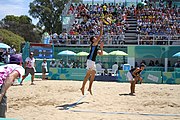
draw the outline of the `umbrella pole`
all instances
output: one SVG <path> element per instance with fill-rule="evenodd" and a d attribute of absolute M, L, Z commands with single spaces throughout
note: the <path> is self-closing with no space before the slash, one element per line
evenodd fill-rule
<path fill-rule="evenodd" d="M 165 67 L 164 65 L 165 69 L 165 72 L 167 72 L 168 64 L 168 58 L 165 58 Z"/>

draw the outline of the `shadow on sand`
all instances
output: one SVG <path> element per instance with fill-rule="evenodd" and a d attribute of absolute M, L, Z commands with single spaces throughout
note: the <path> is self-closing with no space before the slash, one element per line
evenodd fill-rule
<path fill-rule="evenodd" d="M 122 93 L 124 94 L 119 94 L 119 96 L 136 96 L 134 94 L 126 93 Z"/>
<path fill-rule="evenodd" d="M 58 106 L 55 107 L 60 109 L 58 110 L 67 110 L 71 108 L 73 108 L 81 104 L 87 103 L 88 104 L 90 103 L 88 102 L 82 102 L 78 103 L 66 104 Z"/>

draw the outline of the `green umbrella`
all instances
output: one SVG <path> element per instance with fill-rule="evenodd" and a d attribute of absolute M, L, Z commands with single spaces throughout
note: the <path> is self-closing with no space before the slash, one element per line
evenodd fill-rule
<path fill-rule="evenodd" d="M 116 50 L 118 51 L 113 51 L 109 53 L 109 55 L 122 56 L 127 56 L 128 54 L 122 51 Z"/>
<path fill-rule="evenodd" d="M 85 60 L 86 62 L 86 57 L 90 54 L 86 52 L 84 52 L 83 51 L 76 54 L 76 56 L 78 56 L 80 60 L 82 68 L 84 65 Z"/>
<path fill-rule="evenodd" d="M 66 50 L 60 52 L 56 55 L 68 55 L 70 56 L 73 55 L 71 56 L 76 55 L 76 53 L 72 51 Z"/>
<path fill-rule="evenodd" d="M 84 52 L 83 51 L 76 54 L 78 56 L 88 56 L 90 54 L 86 52 Z"/>
<path fill-rule="evenodd" d="M 123 57 L 123 61 L 125 64 L 125 56 L 129 55 L 128 54 L 122 51 L 116 50 L 118 51 L 113 51 L 108 54 L 116 57 L 113 57 L 113 61 L 114 59 L 117 63 L 118 62 L 120 61 L 120 57 L 121 59 Z M 121 57 L 121 56 L 122 56 L 122 57 Z"/>
<path fill-rule="evenodd" d="M 105 51 L 103 51 L 103 55 L 110 55 Z M 101 51 L 99 50 L 98 50 L 99 52 Z"/>

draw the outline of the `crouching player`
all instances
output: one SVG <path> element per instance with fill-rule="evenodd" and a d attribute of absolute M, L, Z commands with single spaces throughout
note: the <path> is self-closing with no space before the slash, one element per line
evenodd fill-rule
<path fill-rule="evenodd" d="M 135 85 L 138 81 L 139 80 L 141 84 L 142 82 L 142 78 L 140 77 L 140 73 L 144 70 L 145 66 L 145 64 L 141 64 L 140 67 L 139 69 L 139 67 L 135 68 L 132 68 L 127 74 L 127 78 L 130 82 L 131 86 L 130 84 L 130 95 L 134 95 L 132 94 L 135 93 Z"/>
<path fill-rule="evenodd" d="M 20 78 L 23 76 L 25 71 L 21 64 L 21 61 L 20 63 L 14 64 L 9 64 L 1 66 L 0 67 L 0 118 L 5 118 L 5 114 L 7 107 L 7 99 L 6 95 L 5 95 L 8 89 L 13 83 L 15 79 Z M 20 65 L 17 65 L 18 64 Z"/>

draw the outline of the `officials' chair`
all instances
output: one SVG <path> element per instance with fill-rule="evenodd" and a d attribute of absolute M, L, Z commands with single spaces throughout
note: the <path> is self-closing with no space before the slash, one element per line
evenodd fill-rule
<path fill-rule="evenodd" d="M 104 70 L 101 65 L 99 63 L 97 64 L 96 65 L 96 75 L 104 75 L 105 68 Z"/>
<path fill-rule="evenodd" d="M 106 69 L 108 70 L 108 74 L 112 74 L 110 75 L 114 74 L 114 76 L 117 75 L 118 68 L 118 64 L 114 64 L 112 67 L 112 69 Z"/>

